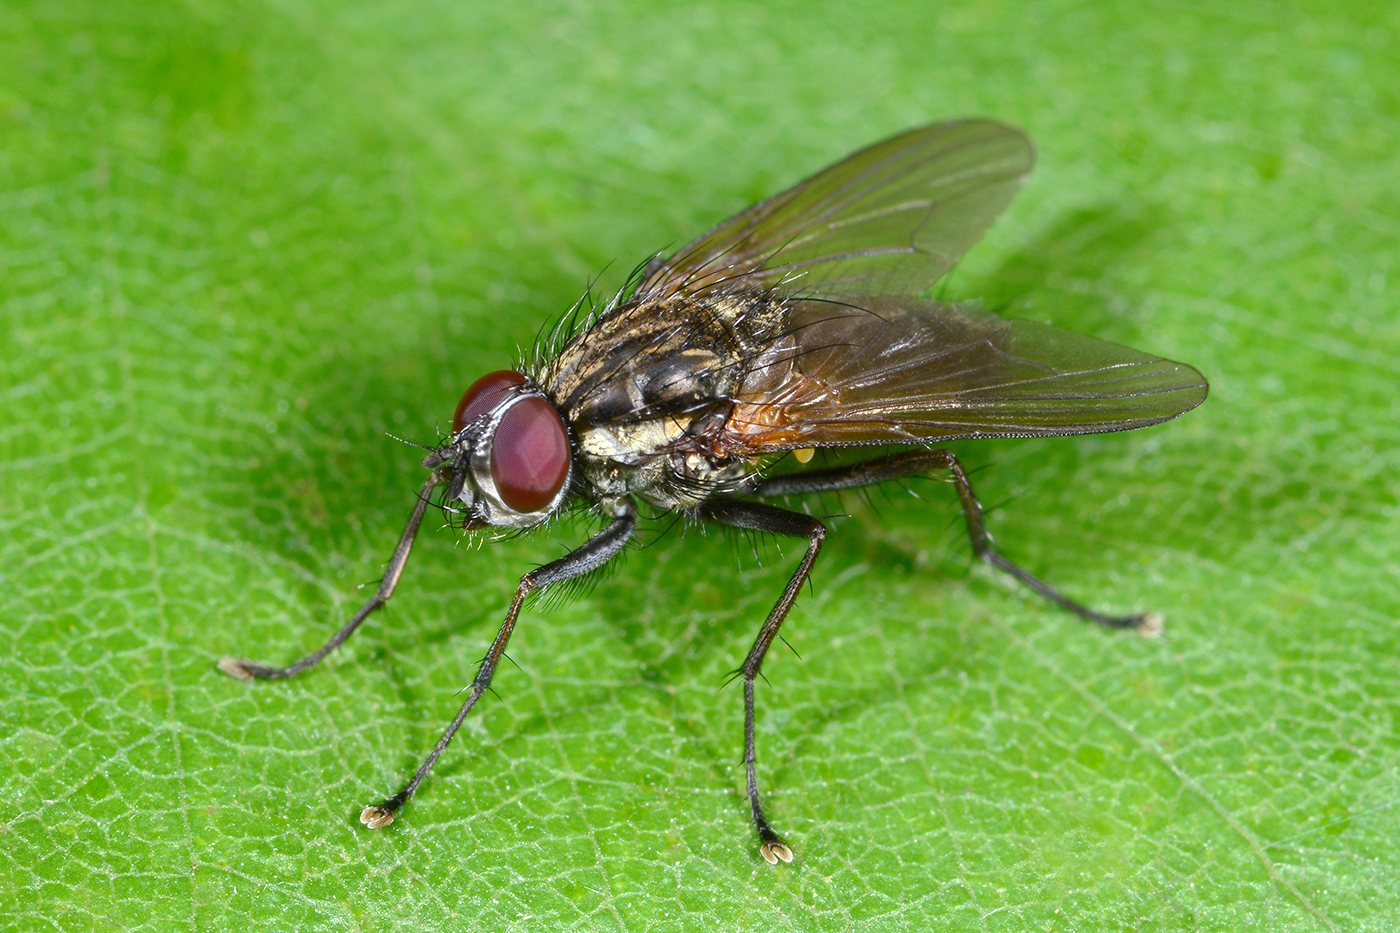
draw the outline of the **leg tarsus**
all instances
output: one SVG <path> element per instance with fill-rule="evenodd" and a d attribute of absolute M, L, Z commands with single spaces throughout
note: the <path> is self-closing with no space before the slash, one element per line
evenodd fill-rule
<path fill-rule="evenodd" d="M 707 505 L 702 513 L 705 517 L 736 528 L 808 538 L 808 548 L 801 563 L 791 577 L 783 593 L 769 614 L 739 672 L 744 679 L 745 722 L 744 761 L 752 821 L 761 841 L 760 854 L 770 864 L 792 862 L 793 852 L 770 825 L 763 811 L 757 779 L 755 729 L 755 681 L 760 676 L 763 661 L 785 618 L 805 582 L 818 555 L 826 532 L 825 526 L 817 519 L 761 503 L 733 500 Z"/>
<path fill-rule="evenodd" d="M 780 860 L 789 864 L 793 857 L 792 851 L 768 822 L 761 806 L 756 773 L 754 680 L 745 679 L 745 760 L 748 794 L 751 806 L 751 817 L 761 842 L 760 854 L 772 866 Z"/>
<path fill-rule="evenodd" d="M 428 504 L 431 491 L 449 477 L 449 471 L 441 469 L 433 472 L 422 489 L 374 595 L 358 610 L 346 624 L 315 652 L 285 667 L 274 667 L 230 656 L 222 657 L 217 665 L 219 671 L 241 680 L 288 678 L 314 666 L 347 640 L 367 617 L 391 598 L 405 567 Z"/>

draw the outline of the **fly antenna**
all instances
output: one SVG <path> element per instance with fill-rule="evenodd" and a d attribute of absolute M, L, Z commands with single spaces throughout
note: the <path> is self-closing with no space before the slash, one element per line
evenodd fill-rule
<path fill-rule="evenodd" d="M 409 446 L 430 451 L 436 451 L 438 448 L 406 440 L 398 437 L 389 432 L 385 432 L 386 436 Z"/>

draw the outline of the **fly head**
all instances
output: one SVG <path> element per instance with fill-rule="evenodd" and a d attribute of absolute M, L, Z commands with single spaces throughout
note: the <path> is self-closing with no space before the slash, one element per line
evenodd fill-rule
<path fill-rule="evenodd" d="M 516 371 L 498 371 L 482 377 L 467 390 L 458 405 L 449 441 L 424 458 L 421 465 L 430 470 L 446 465 L 452 473 L 444 506 L 465 515 L 466 527 L 490 526 L 524 528 L 540 524 L 561 508 L 567 499 L 573 468 L 569 435 L 561 416 L 537 386 Z"/>

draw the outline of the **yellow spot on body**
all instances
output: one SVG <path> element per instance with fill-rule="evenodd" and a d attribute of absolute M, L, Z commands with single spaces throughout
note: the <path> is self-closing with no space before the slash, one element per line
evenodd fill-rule
<path fill-rule="evenodd" d="M 793 453 L 794 458 L 801 464 L 806 464 L 812 459 L 815 453 L 815 448 L 810 447 L 794 450 Z"/>

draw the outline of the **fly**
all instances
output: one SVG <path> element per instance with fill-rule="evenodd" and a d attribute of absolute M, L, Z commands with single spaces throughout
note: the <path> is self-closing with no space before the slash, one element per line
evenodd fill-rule
<path fill-rule="evenodd" d="M 1162 622 L 1155 613 L 1107 616 L 1083 606 L 1000 555 L 984 526 L 981 508 L 958 458 L 936 444 L 956 438 L 1056 436 L 1130 430 L 1169 420 L 1203 402 L 1209 387 L 1192 367 L 1030 321 L 1004 319 L 975 305 L 923 298 L 1007 206 L 1034 163 L 1033 145 L 1021 131 L 998 122 L 975 119 L 926 125 L 866 148 L 792 188 L 723 222 L 667 259 L 652 259 L 602 310 L 576 309 L 582 316 L 519 368 L 490 373 L 471 385 L 458 403 L 450 435 L 421 461 L 429 474 L 376 592 L 322 648 L 287 667 L 276 668 L 228 657 L 220 669 L 240 679 L 290 677 L 318 663 L 393 595 L 432 495 L 468 529 L 530 529 L 573 507 L 590 510 L 606 525 L 568 555 L 525 574 L 459 711 L 421 765 L 398 793 L 363 810 L 360 821 L 372 829 L 387 826 L 427 776 L 491 681 L 529 594 L 594 571 L 620 554 L 637 528 L 640 502 L 697 521 L 806 540 L 804 556 L 763 624 L 742 666 L 746 791 L 764 860 L 791 862 L 792 851 L 770 824 L 761 803 L 755 751 L 755 686 L 763 661 L 820 552 L 827 530 L 821 520 L 764 501 L 848 489 L 939 471 L 951 475 L 975 555 L 1060 606 L 1101 625 L 1155 634 Z M 816 449 L 898 444 L 905 447 L 849 465 L 774 475 L 765 469 L 783 453 L 804 465 Z"/>

